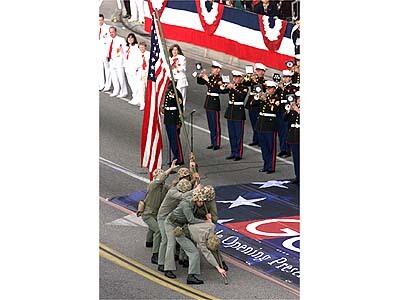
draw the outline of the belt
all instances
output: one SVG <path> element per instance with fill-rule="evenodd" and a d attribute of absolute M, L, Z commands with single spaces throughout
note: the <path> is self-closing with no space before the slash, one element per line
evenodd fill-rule
<path fill-rule="evenodd" d="M 227 103 L 231 104 L 236 105 L 244 105 L 244 102 L 235 102 L 230 101 Z"/>
<path fill-rule="evenodd" d="M 212 96 L 218 97 L 220 95 L 217 93 L 213 93 L 207 92 L 207 95 Z"/>
<path fill-rule="evenodd" d="M 287 103 L 289 101 L 287 100 L 282 100 L 279 102 L 283 103 Z"/>
<path fill-rule="evenodd" d="M 276 114 L 266 113 L 264 113 L 260 112 L 259 115 L 262 116 L 269 117 L 267 116 L 272 117 L 276 117 Z"/>
<path fill-rule="evenodd" d="M 298 123 L 294 124 L 290 124 L 292 125 L 289 127 L 300 128 L 300 124 L 296 124 Z"/>
<path fill-rule="evenodd" d="M 250 93 L 248 94 L 253 96 L 259 93 L 254 92 L 250 92 Z"/>
<path fill-rule="evenodd" d="M 164 107 L 165 110 L 177 110 L 177 107 Z"/>

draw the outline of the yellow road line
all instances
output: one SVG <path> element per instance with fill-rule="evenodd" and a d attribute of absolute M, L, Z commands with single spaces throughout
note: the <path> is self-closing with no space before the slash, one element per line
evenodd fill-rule
<path fill-rule="evenodd" d="M 159 273 L 132 259 L 127 257 L 105 245 L 102 243 L 100 243 L 100 256 L 112 262 L 117 265 L 140 275 L 147 279 L 152 281 L 160 285 L 175 291 L 191 298 L 196 299 L 204 299 L 217 300 L 218 298 L 207 294 L 199 290 L 193 288 L 176 280 L 170 279 Z"/>

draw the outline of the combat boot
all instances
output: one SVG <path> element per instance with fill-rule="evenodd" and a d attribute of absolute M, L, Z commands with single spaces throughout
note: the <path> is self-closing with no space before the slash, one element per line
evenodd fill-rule
<path fill-rule="evenodd" d="M 153 254 L 151 258 L 151 263 L 156 264 L 158 264 L 158 253 L 153 253 Z"/>
<path fill-rule="evenodd" d="M 165 271 L 165 273 L 164 273 L 166 277 L 174 279 L 176 278 L 176 275 L 171 271 Z"/>
<path fill-rule="evenodd" d="M 158 271 L 164 272 L 164 265 L 158 265 Z"/>
<path fill-rule="evenodd" d="M 196 277 L 194 274 L 189 274 L 187 278 L 187 284 L 204 284 L 204 281 L 197 278 Z"/>

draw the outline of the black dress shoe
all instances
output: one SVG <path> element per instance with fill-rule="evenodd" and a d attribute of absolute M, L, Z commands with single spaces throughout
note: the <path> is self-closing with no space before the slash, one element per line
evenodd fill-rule
<path fill-rule="evenodd" d="M 275 171 L 269 170 L 267 170 L 266 173 L 269 174 L 275 173 Z"/>
<path fill-rule="evenodd" d="M 220 148 L 220 146 L 217 146 L 213 147 L 213 150 L 219 150 Z"/>
<path fill-rule="evenodd" d="M 165 271 L 164 275 L 169 278 L 174 279 L 176 278 L 176 275 L 171 271 Z"/>
<path fill-rule="evenodd" d="M 206 148 L 208 149 L 213 149 L 214 147 L 215 146 L 211 145 Z"/>
<path fill-rule="evenodd" d="M 190 274 L 189 274 L 187 278 L 187 284 L 203 284 L 204 282 L 204 281 L 199 279 L 194 276 L 196 275 Z"/>
<path fill-rule="evenodd" d="M 260 169 L 257 171 L 262 172 L 267 172 L 267 170 L 265 169 Z"/>
<path fill-rule="evenodd" d="M 184 269 L 185 268 L 188 268 L 189 266 L 189 261 L 188 260 L 184 260 L 182 265 Z"/>
<path fill-rule="evenodd" d="M 247 145 L 249 145 L 250 146 L 254 146 L 259 144 L 257 143 L 253 142 Z"/>
<path fill-rule="evenodd" d="M 239 161 L 243 159 L 241 157 L 237 157 L 233 160 L 235 161 Z"/>
<path fill-rule="evenodd" d="M 226 271 L 230 270 L 229 269 L 226 263 L 225 262 L 224 260 L 222 263 L 222 265 L 224 270 Z"/>
<path fill-rule="evenodd" d="M 174 165 L 179 166 L 183 166 L 184 165 L 184 161 L 180 162 L 178 162 Z"/>
<path fill-rule="evenodd" d="M 128 14 L 127 14 L 122 17 L 124 18 L 128 18 L 132 17 Z"/>
<path fill-rule="evenodd" d="M 282 154 L 282 157 L 285 158 L 292 156 L 291 155 L 289 152 L 285 152 L 283 156 Z"/>
<path fill-rule="evenodd" d="M 232 155 L 229 156 L 225 158 L 228 160 L 233 159 L 236 157 Z"/>
<path fill-rule="evenodd" d="M 151 263 L 156 264 L 158 264 L 158 253 L 153 253 L 153 254 L 151 258 Z"/>
<path fill-rule="evenodd" d="M 152 248 L 153 246 L 153 242 L 146 242 L 145 247 L 148 248 Z"/>
<path fill-rule="evenodd" d="M 293 180 L 290 182 L 294 184 L 299 184 L 300 183 L 298 179 L 297 178 Z"/>
<path fill-rule="evenodd" d="M 158 265 L 158 271 L 164 272 L 164 265 Z"/>
<path fill-rule="evenodd" d="M 280 157 L 284 156 L 286 152 L 284 151 L 283 151 L 279 152 L 280 153 L 276 156 Z"/>

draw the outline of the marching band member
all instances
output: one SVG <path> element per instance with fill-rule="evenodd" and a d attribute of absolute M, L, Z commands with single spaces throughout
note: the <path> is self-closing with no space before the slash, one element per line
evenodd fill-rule
<path fill-rule="evenodd" d="M 259 144 L 261 147 L 262 155 L 264 162 L 263 168 L 258 171 L 261 172 L 265 172 L 268 174 L 275 172 L 276 160 L 276 149 L 277 127 L 277 112 L 280 104 L 279 97 L 276 93 L 277 84 L 273 81 L 266 81 L 267 93 L 263 96 L 261 96 L 261 103 L 259 115 L 256 126 L 256 129 L 259 135 Z"/>
<path fill-rule="evenodd" d="M 291 82 L 293 74 L 290 70 L 283 70 L 282 77 L 282 81 L 279 86 L 276 93 L 280 95 L 280 105 L 277 113 L 278 131 L 280 150 L 279 157 L 287 157 L 291 156 L 290 151 L 290 147 L 287 142 L 288 124 L 284 119 L 285 111 L 285 107 L 290 101 L 294 99 L 294 95 L 297 89 Z M 293 99 L 290 99 L 291 96 Z"/>
<path fill-rule="evenodd" d="M 135 60 L 136 63 L 134 69 L 135 74 L 134 75 L 134 87 L 132 93 L 132 99 L 129 103 L 134 105 L 138 105 L 140 108 L 140 110 L 144 110 L 145 102 L 145 92 L 147 81 L 148 68 L 149 64 L 150 52 L 146 50 L 146 42 L 139 42 L 139 50 Z"/>
<path fill-rule="evenodd" d="M 244 102 L 247 94 L 248 88 L 242 84 L 242 79 L 243 73 L 239 71 L 232 71 L 233 78 L 233 82 L 226 85 L 221 85 L 220 89 L 223 91 L 221 93 L 229 93 L 229 100 L 227 109 L 224 116 L 227 120 L 228 130 L 229 134 L 229 138 L 231 149 L 231 154 L 225 159 L 233 159 L 234 161 L 238 161 L 242 159 L 243 153 L 243 140 L 245 115 L 245 111 Z"/>
<path fill-rule="evenodd" d="M 126 43 L 122 37 L 117 36 L 117 28 L 112 25 L 109 29 L 110 38 L 107 45 L 108 52 L 107 57 L 110 65 L 111 79 L 113 87 L 113 93 L 109 96 L 114 97 L 116 96 L 120 98 L 128 96 L 124 70 L 123 66 L 124 58 L 123 48 Z"/>
<path fill-rule="evenodd" d="M 176 88 L 179 90 L 182 95 L 183 101 L 183 108 L 185 108 L 187 89 L 188 83 L 186 75 L 186 59 L 179 45 L 175 44 L 169 48 L 170 62 L 174 78 L 177 82 Z"/>
<path fill-rule="evenodd" d="M 124 59 L 124 64 L 125 72 L 128 83 L 131 90 L 132 92 L 134 89 L 135 63 L 135 59 L 137 59 L 139 49 L 136 37 L 134 33 L 129 33 L 126 39 L 126 45 Z"/>
<path fill-rule="evenodd" d="M 222 78 L 220 74 L 222 66 L 221 64 L 215 61 L 212 61 L 211 71 L 211 75 L 206 75 L 203 70 L 197 78 L 197 83 L 201 85 L 205 85 L 208 87 L 207 94 L 204 106 L 206 110 L 208 125 L 210 132 L 211 145 L 206 148 L 216 150 L 220 149 L 221 137 L 220 114 L 220 100 L 219 96 L 220 90 L 220 85 L 222 85 Z"/>
<path fill-rule="evenodd" d="M 111 87 L 111 80 L 109 63 L 107 57 L 107 45 L 109 37 L 109 26 L 104 21 L 104 14 L 99 14 L 99 43 L 100 51 L 99 74 L 99 90 L 109 91 Z"/>
<path fill-rule="evenodd" d="M 250 120 L 252 126 L 253 132 L 252 142 L 248 145 L 254 146 L 259 144 L 258 139 L 258 135 L 256 129 L 256 124 L 259 114 L 260 106 L 260 102 L 258 98 L 259 97 L 255 97 L 259 91 L 255 91 L 257 87 L 261 88 L 262 92 L 265 92 L 264 81 L 265 83 L 264 75 L 266 70 L 266 66 L 260 63 L 256 63 L 254 66 L 255 72 L 251 77 L 245 76 L 243 84 L 250 87 L 250 91 L 245 107 L 248 111 Z"/>
<path fill-rule="evenodd" d="M 292 157 L 293 155 L 294 169 L 296 178 L 291 182 L 293 183 L 300 184 L 300 91 L 295 92 L 295 101 L 291 105 L 284 118 L 288 121 L 289 127 L 287 142 L 291 145 Z"/>

